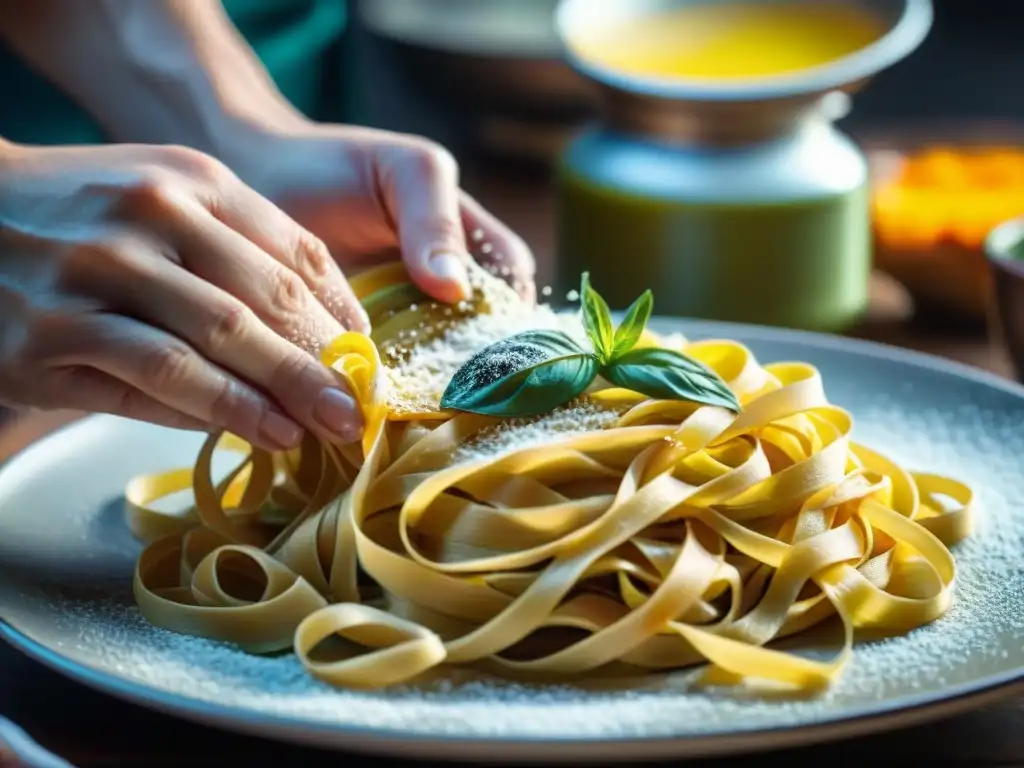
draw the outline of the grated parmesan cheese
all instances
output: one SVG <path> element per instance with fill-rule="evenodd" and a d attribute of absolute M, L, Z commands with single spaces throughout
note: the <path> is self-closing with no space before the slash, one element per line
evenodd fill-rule
<path fill-rule="evenodd" d="M 483 296 L 481 313 L 464 317 L 404 339 L 402 345 L 394 345 L 387 350 L 385 356 L 390 382 L 390 409 L 397 413 L 438 411 L 440 398 L 452 377 L 469 358 L 489 345 L 513 335 L 531 330 L 561 330 L 586 349 L 592 349 L 577 313 L 557 313 L 548 305 L 531 306 L 518 299 L 504 283 L 485 273 L 474 274 L 475 287 Z"/>
<path fill-rule="evenodd" d="M 474 461 L 496 455 L 539 445 L 563 438 L 609 428 L 614 424 L 621 414 L 621 410 L 589 402 L 574 402 L 537 417 L 506 419 L 477 433 L 457 449 L 452 457 L 454 462 Z"/>

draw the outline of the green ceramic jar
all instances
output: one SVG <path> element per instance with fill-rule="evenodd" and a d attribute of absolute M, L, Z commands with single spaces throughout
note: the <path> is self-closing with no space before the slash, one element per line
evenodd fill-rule
<path fill-rule="evenodd" d="M 814 121 L 757 145 L 724 150 L 697 145 L 677 146 L 661 137 L 625 134 L 603 126 L 591 129 L 572 142 L 559 167 L 559 283 L 572 287 L 587 268 L 609 303 L 622 307 L 649 286 L 655 290 L 658 313 L 840 331 L 854 321 L 866 305 L 870 257 L 865 161 L 856 146 L 823 121 Z"/>
<path fill-rule="evenodd" d="M 688 84 L 626 77 L 568 57 L 602 92 L 604 119 L 578 134 L 565 149 L 557 169 L 558 257 L 555 289 L 561 293 L 577 285 L 581 271 L 589 270 L 594 284 L 615 308 L 622 309 L 647 287 L 654 289 L 657 313 L 841 332 L 854 324 L 867 305 L 871 258 L 867 163 L 859 148 L 832 125 L 847 97 L 839 90 L 902 56 L 919 43 L 930 25 L 931 9 L 927 0 L 875 0 L 873 12 L 888 23 L 889 32 L 869 48 L 805 76 L 765 80 L 755 85 Z M 596 8 L 618 19 L 634 5 L 618 0 L 605 0 L 598 6 L 585 0 L 563 0 L 557 20 L 564 39 L 577 25 L 602 23 Z"/>

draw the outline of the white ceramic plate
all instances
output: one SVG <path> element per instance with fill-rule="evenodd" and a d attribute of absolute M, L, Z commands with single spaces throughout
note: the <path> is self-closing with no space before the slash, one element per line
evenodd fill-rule
<path fill-rule="evenodd" d="M 416 687 L 368 693 L 333 690 L 310 679 L 291 655 L 257 659 L 228 647 L 151 628 L 136 614 L 129 583 L 138 547 L 122 522 L 121 489 L 132 474 L 191 463 L 201 438 L 107 417 L 90 418 L 36 444 L 0 470 L 0 632 L 10 643 L 74 679 L 138 703 L 201 722 L 307 744 L 440 759 L 580 761 L 719 754 L 785 746 L 901 726 L 962 710 L 1016 690 L 1024 671 L 1024 388 L 983 373 L 922 355 L 866 343 L 811 334 L 725 324 L 660 321 L 660 330 L 680 330 L 692 338 L 727 337 L 744 340 L 762 361 L 801 359 L 821 369 L 830 399 L 854 412 L 855 438 L 887 452 L 907 466 L 954 475 L 976 488 L 980 520 L 975 537 L 956 549 L 960 571 L 957 601 L 946 617 L 905 637 L 859 644 L 854 661 L 834 690 L 816 699 L 741 699 L 686 690 L 687 674 L 656 679 L 643 687 L 601 691 L 568 685 L 537 687 L 453 677 Z"/>

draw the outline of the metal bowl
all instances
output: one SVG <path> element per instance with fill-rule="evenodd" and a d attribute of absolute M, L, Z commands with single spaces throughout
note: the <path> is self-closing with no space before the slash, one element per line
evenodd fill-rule
<path fill-rule="evenodd" d="M 845 0 L 862 7 L 884 25 L 884 33 L 867 46 L 832 61 L 790 73 L 741 79 L 729 83 L 715 77 L 709 80 L 628 75 L 578 56 L 572 44 L 575 38 L 599 32 L 615 31 L 622 23 L 632 19 L 683 7 L 712 4 L 721 7 L 733 0 L 559 0 L 555 18 L 556 27 L 567 49 L 569 59 L 573 66 L 590 78 L 616 90 L 685 102 L 754 102 L 789 99 L 822 94 L 841 89 L 856 90 L 878 73 L 906 57 L 924 41 L 933 21 L 932 0 Z M 786 3 L 790 0 L 756 0 L 766 5 Z"/>

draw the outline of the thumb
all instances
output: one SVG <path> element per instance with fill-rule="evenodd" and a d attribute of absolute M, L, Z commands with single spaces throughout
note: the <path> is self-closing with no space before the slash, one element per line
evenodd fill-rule
<path fill-rule="evenodd" d="M 467 272 L 468 256 L 461 216 L 457 164 L 452 155 L 440 146 L 423 140 L 400 147 L 388 147 L 379 157 L 378 177 L 381 181 L 383 197 L 396 226 L 402 258 L 413 282 L 432 298 L 452 304 L 470 297 L 471 293 Z"/>

